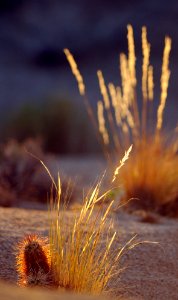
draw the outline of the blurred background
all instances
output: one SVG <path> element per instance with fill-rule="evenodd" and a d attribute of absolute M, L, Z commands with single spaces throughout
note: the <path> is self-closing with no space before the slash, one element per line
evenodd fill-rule
<path fill-rule="evenodd" d="M 173 39 L 170 64 L 171 76 L 166 109 L 164 126 L 170 127 L 176 124 L 178 105 L 178 32 L 177 26 L 178 12 L 178 1 L 148 0 L 123 1 L 85 0 L 66 1 L 54 0 L 0 0 L 0 115 L 1 119 L 0 134 L 0 142 L 2 143 L 10 138 L 15 138 L 20 142 L 29 137 L 41 138 L 45 150 L 52 153 L 72 154 L 101 152 L 100 147 L 97 143 L 94 131 L 87 116 L 83 102 L 79 95 L 77 86 L 63 52 L 63 48 L 68 47 L 75 57 L 85 81 L 90 100 L 95 110 L 97 101 L 100 97 L 96 73 L 97 69 L 102 69 L 107 82 L 113 81 L 116 85 L 119 81 L 118 56 L 121 51 L 127 52 L 127 24 L 133 24 L 135 38 L 137 61 L 137 75 L 139 80 L 141 72 L 141 27 L 146 24 L 148 31 L 148 39 L 151 44 L 151 61 L 155 69 L 155 90 L 156 98 L 155 107 L 159 102 L 161 65 L 165 34 Z"/>

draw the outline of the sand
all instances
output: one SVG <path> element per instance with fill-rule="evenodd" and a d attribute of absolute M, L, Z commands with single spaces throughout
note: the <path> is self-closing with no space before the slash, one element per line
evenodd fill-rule
<path fill-rule="evenodd" d="M 0 299 L 5 300 L 36 300 L 34 299 L 43 300 L 92 300 L 104 300 L 103 298 L 88 296 L 75 295 L 67 293 L 60 293 L 52 291 L 46 291 L 38 289 L 30 289 L 24 288 L 26 289 L 19 288 L 12 285 L 7 284 L 1 281 L 0 286 Z"/>
<path fill-rule="evenodd" d="M 110 287 L 112 290 L 111 295 L 118 299 L 147 299 L 170 300 L 178 299 L 178 221 L 176 220 L 163 217 L 155 217 L 155 222 L 151 223 L 146 222 L 142 222 L 142 214 L 132 215 L 120 210 L 120 212 L 113 212 L 110 217 L 114 221 L 114 226 L 113 230 L 117 230 L 117 238 L 115 243 L 115 247 L 122 245 L 131 238 L 134 234 L 138 234 L 137 240 L 145 240 L 159 242 L 159 244 L 142 244 L 135 248 L 125 255 L 120 265 L 117 266 L 118 270 L 124 268 L 121 274 L 112 280 Z M 16 284 L 17 278 L 15 267 L 15 250 L 17 242 L 27 234 L 34 233 L 41 234 L 47 236 L 49 227 L 48 212 L 43 209 L 29 209 L 10 207 L 12 208 L 0 208 L 0 279 L 12 284 Z M 8 287 L 1 284 L 0 289 L 0 299 L 24 299 L 22 295 L 24 292 L 14 287 Z M 97 173 L 95 168 L 96 164 L 83 161 L 83 170 L 81 163 L 80 167 L 85 177 L 86 187 L 88 182 L 96 178 Z M 43 297 L 43 292 L 35 292 L 32 298 L 32 293 L 25 289 L 25 299 L 39 299 L 38 293 L 41 293 L 44 300 L 48 298 Z M 65 222 L 68 224 L 72 219 L 75 212 L 72 208 L 66 214 Z M 63 170 L 70 173 L 71 164 L 67 161 L 63 163 Z M 66 300 L 71 296 L 64 295 L 60 298 L 60 292 L 58 298 Z M 56 299 L 56 293 L 51 293 L 51 299 Z M 99 163 L 100 170 L 102 170 L 101 164 Z M 90 175 L 87 177 L 87 171 Z M 76 166 L 79 165 L 77 161 Z"/>
<path fill-rule="evenodd" d="M 118 240 L 115 246 L 122 244 L 132 237 L 136 232 L 139 236 L 139 240 L 159 241 L 159 245 L 147 244 L 143 244 L 137 247 L 126 254 L 124 258 L 120 267 L 126 267 L 120 277 L 114 279 L 111 285 L 113 290 L 112 295 L 119 299 L 122 296 L 127 299 L 178 299 L 178 235 L 177 231 L 178 223 L 176 220 L 171 220 L 164 218 L 160 218 L 158 224 L 153 224 L 143 223 L 139 221 L 140 217 L 128 215 L 124 212 L 115 213 L 111 216 L 114 221 L 114 226 L 118 233 Z M 47 235 L 48 231 L 48 215 L 47 211 L 32 210 L 28 210 L 17 208 L 0 208 L 1 221 L 0 232 L 0 278 L 10 282 L 15 283 L 17 279 L 17 275 L 15 269 L 15 245 L 25 234 L 36 233 Z M 66 217 L 66 222 L 70 222 L 74 212 L 68 211 Z"/>

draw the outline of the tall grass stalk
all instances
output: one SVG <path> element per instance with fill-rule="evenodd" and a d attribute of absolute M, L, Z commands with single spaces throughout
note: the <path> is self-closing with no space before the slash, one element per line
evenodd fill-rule
<path fill-rule="evenodd" d="M 52 272 L 54 276 L 56 284 L 60 287 L 68 290 L 72 290 L 78 293 L 96 294 L 100 294 L 109 288 L 110 280 L 121 272 L 121 259 L 124 253 L 140 243 L 135 241 L 136 235 L 132 238 L 123 246 L 119 248 L 115 244 L 117 233 L 114 229 L 114 225 L 111 216 L 111 210 L 113 206 L 114 200 L 104 205 L 98 206 L 99 201 L 103 203 L 110 191 L 108 190 L 100 196 L 100 189 L 103 177 L 84 199 L 80 209 L 69 219 L 65 204 L 61 205 L 61 183 L 59 175 L 57 184 L 45 164 L 41 162 L 52 181 L 54 191 L 51 193 L 49 214 L 50 220 L 50 229 L 49 234 Z M 121 167 L 128 157 L 131 149 L 126 153 L 121 162 Z"/>
<path fill-rule="evenodd" d="M 97 73 L 102 100 L 99 100 L 97 107 L 98 113 L 96 117 L 98 124 L 98 131 L 100 135 L 103 146 L 107 150 L 108 156 L 116 169 L 117 170 L 116 160 L 120 157 L 121 153 L 133 143 L 134 147 L 133 154 L 127 164 L 127 168 L 120 171 L 119 182 L 124 184 L 125 194 L 124 200 L 130 197 L 135 197 L 140 198 L 139 205 L 158 211 L 164 211 L 166 214 L 174 211 L 178 216 L 178 162 L 177 151 L 178 137 L 176 128 L 168 134 L 174 137 L 167 139 L 163 130 L 164 111 L 166 106 L 170 76 L 169 62 L 172 40 L 166 35 L 165 42 L 163 53 L 160 81 L 160 100 L 156 112 L 153 111 L 155 94 L 154 91 L 154 66 L 150 63 L 151 51 L 151 46 L 148 40 L 147 28 L 143 25 L 141 34 L 142 50 L 142 75 L 141 84 L 138 84 L 136 69 L 136 60 L 134 36 L 132 25 L 127 25 L 128 54 L 121 53 L 119 56 L 119 61 L 121 82 L 119 86 L 115 85 L 111 82 L 107 84 L 100 69 Z M 142 99 L 142 107 L 139 112 L 139 108 L 137 95 L 139 87 L 141 89 Z M 71 53 L 65 51 L 66 57 L 70 64 Z M 167 209 L 162 209 L 166 202 L 168 204 Z M 151 203 L 145 206 L 146 202 Z M 156 120 L 153 119 L 155 114 Z"/>
<path fill-rule="evenodd" d="M 50 232 L 50 242 L 52 263 L 52 267 L 55 280 L 59 287 L 79 293 L 98 294 L 109 290 L 111 279 L 116 276 L 118 278 L 122 270 L 122 263 L 121 259 L 125 253 L 141 243 L 150 243 L 149 241 L 139 242 L 136 241 L 136 236 L 132 237 L 124 246 L 118 248 L 118 243 L 116 243 L 117 233 L 114 229 L 114 225 L 111 216 L 111 211 L 114 200 L 107 205 L 96 207 L 96 203 L 103 200 L 109 191 L 100 196 L 99 195 L 101 180 L 84 200 L 80 210 L 73 216 L 69 220 L 66 210 L 61 207 L 60 200 L 61 189 L 60 182 L 58 178 L 57 193 L 55 200 L 52 196 L 50 203 L 51 211 L 50 215 L 51 219 Z"/>
<path fill-rule="evenodd" d="M 121 85 L 117 86 L 112 83 L 106 84 L 102 71 L 98 69 L 97 74 L 102 98 L 99 102 L 98 109 L 98 119 L 98 128 L 101 135 L 103 144 L 107 147 L 110 142 L 111 147 L 114 145 L 118 154 L 121 149 L 124 150 L 132 141 L 137 145 L 141 139 L 146 139 L 147 135 L 159 135 L 161 131 L 163 123 L 163 116 L 166 102 L 170 76 L 169 59 L 171 48 L 171 39 L 168 37 L 165 38 L 165 44 L 163 53 L 162 68 L 160 82 L 161 95 L 160 96 L 160 102 L 157 109 L 157 117 L 155 125 L 151 124 L 152 130 L 150 131 L 149 125 L 150 111 L 153 104 L 154 92 L 154 69 L 150 62 L 151 47 L 147 37 L 147 31 L 146 26 L 142 27 L 142 34 L 141 38 L 142 42 L 142 51 L 143 55 L 142 68 L 142 82 L 141 86 L 142 94 L 142 112 L 138 111 L 137 88 L 138 82 L 136 76 L 136 60 L 134 38 L 133 29 L 131 25 L 127 25 L 128 32 L 127 36 L 128 42 L 128 55 L 121 53 L 119 57 L 121 81 Z M 79 91 L 82 96 L 86 96 L 86 87 L 82 75 L 75 71 L 77 65 L 72 55 L 68 49 L 64 49 L 64 52 L 71 67 L 73 73 L 78 83 Z M 101 129 L 101 124 L 103 124 L 103 118 L 105 118 L 105 128 Z M 101 113 L 101 106 L 103 102 L 103 113 Z M 106 138 L 107 131 L 110 135 Z M 81 83 L 83 88 L 80 87 Z"/>

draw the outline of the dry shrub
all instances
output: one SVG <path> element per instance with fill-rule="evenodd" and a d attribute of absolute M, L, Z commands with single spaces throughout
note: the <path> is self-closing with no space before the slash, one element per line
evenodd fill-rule
<path fill-rule="evenodd" d="M 27 153 L 25 150 L 26 148 L 33 151 L 37 154 L 42 155 L 42 152 L 37 142 L 29 140 L 21 144 L 14 140 L 10 140 L 6 145 L 1 146 L 0 169 L 0 181 L 1 201 L 1 205 L 8 206 L 17 205 L 19 201 L 19 198 L 23 198 L 28 197 L 33 194 L 34 190 L 32 183 L 33 177 L 39 166 L 39 164 L 31 157 Z M 9 198 L 8 193 L 12 196 Z"/>
<path fill-rule="evenodd" d="M 121 85 L 117 86 L 112 83 L 106 84 L 103 74 L 100 70 L 97 73 L 102 99 L 97 104 L 97 116 L 95 116 L 95 112 L 91 110 L 90 104 L 87 98 L 86 90 L 83 78 L 72 55 L 68 49 L 63 50 L 70 64 L 73 74 L 77 80 L 80 94 L 82 95 L 89 114 L 98 133 L 100 142 L 102 143 L 104 152 L 111 163 L 116 165 L 116 161 L 122 152 L 132 143 L 134 151 L 125 169 L 120 172 L 119 183 L 123 183 L 125 194 L 125 199 L 132 197 L 138 198 L 138 201 L 130 201 L 128 206 L 139 207 L 165 214 L 177 215 L 178 203 L 178 168 L 177 147 L 178 143 L 177 128 L 174 132 L 174 141 L 165 142 L 165 135 L 162 130 L 163 124 L 163 117 L 166 104 L 170 75 L 169 59 L 171 48 L 171 39 L 165 36 L 165 44 L 163 54 L 162 67 L 160 81 L 160 101 L 155 113 L 154 110 L 154 69 L 150 62 L 150 57 L 151 47 L 147 37 L 147 31 L 146 27 L 142 27 L 142 52 L 143 56 L 142 65 L 141 92 L 142 90 L 142 108 L 140 112 L 137 97 L 139 86 L 136 74 L 136 59 L 133 29 L 131 25 L 127 25 L 128 32 L 127 36 L 128 42 L 128 55 L 120 53 L 120 69 Z M 173 136 L 173 131 L 168 134 Z M 117 183 L 117 177 L 115 182 Z"/>
<path fill-rule="evenodd" d="M 19 205 L 20 202 L 24 200 L 33 200 L 37 201 L 46 202 L 47 193 L 49 190 L 51 184 L 49 180 L 38 183 L 36 179 L 37 175 L 40 171 L 41 166 L 38 161 L 27 152 L 27 150 L 32 153 L 39 157 L 44 159 L 45 156 L 40 145 L 40 141 L 31 139 L 29 139 L 22 143 L 19 143 L 15 140 L 11 140 L 3 146 L 1 146 L 0 167 L 0 191 L 1 199 L 0 204 L 3 206 L 14 206 Z"/>
<path fill-rule="evenodd" d="M 40 159 L 45 161 L 49 161 L 54 158 L 49 155 L 45 154 L 42 149 L 42 145 L 40 140 L 36 139 L 30 139 L 30 138 L 21 143 L 20 143 L 15 140 L 11 140 L 1 147 L 0 162 L 0 206 L 17 206 L 22 205 L 22 201 L 36 201 L 47 204 L 47 197 L 49 193 L 51 186 L 51 182 L 49 176 L 45 173 L 43 168 L 40 163 Z M 64 178 L 62 183 L 63 185 L 63 193 L 61 197 L 63 201 L 70 195 L 70 201 L 72 201 L 75 194 L 74 187 L 74 183 L 70 179 Z"/>

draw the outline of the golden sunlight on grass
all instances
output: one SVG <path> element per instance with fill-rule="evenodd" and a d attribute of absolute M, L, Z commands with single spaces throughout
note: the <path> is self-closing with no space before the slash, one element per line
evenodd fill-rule
<path fill-rule="evenodd" d="M 110 190 L 99 196 L 102 179 L 97 183 L 95 187 L 84 199 L 81 207 L 72 218 L 69 223 L 65 223 L 66 213 L 66 206 L 60 204 L 61 192 L 61 186 L 59 175 L 57 185 L 50 174 L 56 193 L 56 197 L 53 192 L 50 201 L 50 231 L 49 235 L 51 258 L 52 274 L 54 274 L 54 280 L 58 287 L 79 293 L 94 294 L 100 294 L 105 291 L 109 291 L 109 285 L 110 281 L 114 276 L 118 277 L 122 269 L 120 265 L 122 256 L 129 250 L 142 243 L 151 243 L 148 241 L 141 242 L 135 241 L 136 236 L 134 236 L 123 246 L 119 248 L 115 243 L 117 233 L 114 229 L 114 223 L 111 217 L 111 211 L 115 200 L 111 200 L 109 204 L 104 202 L 105 199 L 110 192 Z M 120 163 L 120 169 L 128 158 L 132 147 L 130 147 Z M 100 201 L 103 205 L 97 206 Z M 49 175 L 49 170 L 45 167 Z M 113 178 L 118 175 L 116 173 Z"/>
<path fill-rule="evenodd" d="M 136 205 L 151 210 L 155 210 L 160 213 L 177 215 L 178 205 L 178 167 L 177 148 L 178 138 L 176 129 L 169 134 L 174 137 L 174 141 L 167 140 L 163 131 L 163 117 L 166 104 L 170 76 L 169 63 L 169 59 L 171 48 L 171 39 L 165 36 L 165 44 L 163 54 L 161 75 L 160 78 L 160 100 L 156 112 L 153 112 L 154 90 L 154 67 L 150 62 L 151 46 L 148 40 L 146 26 L 142 27 L 141 41 L 142 43 L 142 74 L 141 83 L 137 80 L 136 73 L 136 59 L 133 29 L 131 25 L 127 25 L 128 32 L 127 36 L 128 44 L 128 55 L 121 53 L 119 57 L 121 83 L 119 87 L 111 83 L 107 84 L 101 71 L 97 72 L 101 94 L 103 99 L 98 102 L 98 113 L 96 117 L 98 121 L 98 130 L 105 149 L 105 153 L 109 154 L 110 161 L 115 165 L 122 152 L 133 143 L 134 151 L 130 158 L 126 168 L 120 172 L 119 183 L 122 183 L 125 191 L 125 195 L 124 199 L 128 200 L 131 197 L 139 198 Z M 142 108 L 139 112 L 137 94 L 140 87 L 142 94 Z M 156 120 L 154 121 L 154 115 L 156 115 Z M 66 57 L 71 64 L 68 56 Z"/>
<path fill-rule="evenodd" d="M 65 211 L 60 204 L 60 181 L 59 179 L 57 189 L 57 195 L 56 199 L 51 198 L 51 216 L 50 239 L 52 258 L 52 267 L 54 271 L 55 280 L 59 286 L 68 290 L 72 290 L 78 293 L 99 294 L 106 289 L 111 278 L 115 275 L 116 269 L 123 254 L 134 246 L 134 238 L 130 240 L 127 244 L 120 249 L 114 249 L 113 245 L 116 237 L 116 233 L 113 228 L 113 222 L 108 220 L 113 203 L 113 200 L 107 206 L 98 208 L 96 210 L 96 204 L 106 196 L 107 192 L 103 195 L 99 196 L 101 181 L 96 185 L 91 194 L 86 197 L 80 210 L 73 218 L 70 225 L 66 226 L 64 225 Z"/>
<path fill-rule="evenodd" d="M 136 236 L 134 236 L 123 246 L 119 248 L 116 244 L 114 245 L 116 238 L 116 233 L 111 216 L 111 211 L 114 200 L 107 205 L 96 207 L 96 204 L 104 199 L 108 192 L 104 193 L 103 195 L 99 196 L 101 181 L 100 181 L 85 199 L 81 208 L 73 217 L 70 224 L 66 225 L 64 219 L 66 218 L 65 211 L 60 204 L 60 196 L 61 190 L 59 178 L 57 189 L 57 195 L 55 199 L 52 196 L 50 205 L 51 209 L 50 243 L 51 251 L 51 263 L 55 281 L 59 287 L 79 293 L 94 294 L 100 294 L 109 290 L 110 281 L 116 276 L 118 278 L 122 270 L 121 263 L 122 256 L 129 250 L 142 243 L 152 243 L 148 241 L 138 242 L 135 241 Z"/>
<path fill-rule="evenodd" d="M 171 143 L 168 148 L 165 140 L 161 139 L 156 142 L 149 141 L 151 142 L 145 145 L 143 140 L 133 151 L 133 154 L 128 161 L 126 165 L 119 174 L 125 188 L 125 194 L 122 200 L 127 200 L 131 198 L 137 198 L 135 201 L 133 200 L 129 203 L 131 207 L 143 208 L 146 210 L 153 210 L 161 214 L 178 217 L 178 157 L 175 151 L 175 143 Z"/>

